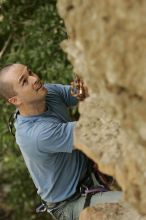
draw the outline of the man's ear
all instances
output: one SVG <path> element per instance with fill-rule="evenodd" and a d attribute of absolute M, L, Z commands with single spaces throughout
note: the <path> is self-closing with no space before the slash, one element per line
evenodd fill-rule
<path fill-rule="evenodd" d="M 21 100 L 16 96 L 13 97 L 8 99 L 8 102 L 16 106 L 20 105 L 21 104 Z"/>

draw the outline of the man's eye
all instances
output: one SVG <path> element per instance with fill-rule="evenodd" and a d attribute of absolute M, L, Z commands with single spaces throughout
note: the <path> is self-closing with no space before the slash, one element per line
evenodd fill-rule
<path fill-rule="evenodd" d="M 23 80 L 22 86 L 23 85 L 27 84 L 27 80 Z"/>

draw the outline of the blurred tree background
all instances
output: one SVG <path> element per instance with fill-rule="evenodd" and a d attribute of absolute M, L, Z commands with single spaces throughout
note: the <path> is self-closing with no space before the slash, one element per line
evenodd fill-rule
<path fill-rule="evenodd" d="M 64 83 L 62 84 L 71 83 L 72 67 L 68 62 L 66 56 L 62 51 L 59 45 L 60 42 L 67 37 L 66 34 L 63 22 L 57 14 L 56 5 L 56 0 L 36 0 L 32 1 L 28 0 L 0 0 L 0 68 L 8 64 L 17 62 L 25 64 L 31 68 L 35 72 L 45 81 L 49 82 Z M 43 214 L 35 215 L 35 209 L 40 200 L 36 193 L 36 190 L 29 175 L 18 147 L 15 143 L 14 137 L 10 135 L 8 128 L 8 121 L 11 114 L 13 112 L 14 108 L 0 100 L 0 110 L 1 108 L 0 117 L 0 220 L 38 220 L 36 219 L 42 220 L 49 219 L 48 214 Z"/>

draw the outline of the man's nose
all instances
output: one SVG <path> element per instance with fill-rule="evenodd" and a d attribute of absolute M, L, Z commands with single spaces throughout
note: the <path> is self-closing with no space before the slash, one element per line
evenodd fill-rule
<path fill-rule="evenodd" d="M 41 83 L 40 79 L 36 76 L 33 76 L 32 81 L 32 88 L 36 90 L 37 90 L 39 86 Z"/>
<path fill-rule="evenodd" d="M 38 82 L 39 81 L 39 77 L 37 75 L 33 75 L 28 77 L 30 77 L 30 80 L 33 85 L 34 84 Z"/>

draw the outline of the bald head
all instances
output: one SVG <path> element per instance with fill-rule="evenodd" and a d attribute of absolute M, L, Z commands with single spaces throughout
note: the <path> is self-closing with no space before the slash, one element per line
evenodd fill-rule
<path fill-rule="evenodd" d="M 7 100 L 12 97 L 16 95 L 16 92 L 14 90 L 13 85 L 11 81 L 10 79 L 9 81 L 9 78 L 12 72 L 14 72 L 15 68 L 20 65 L 23 65 L 21 64 L 11 64 L 9 65 L 8 65 L 4 67 L 0 70 L 0 97 Z"/>

